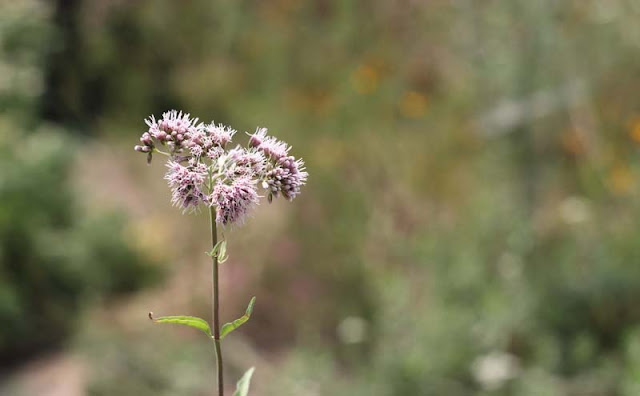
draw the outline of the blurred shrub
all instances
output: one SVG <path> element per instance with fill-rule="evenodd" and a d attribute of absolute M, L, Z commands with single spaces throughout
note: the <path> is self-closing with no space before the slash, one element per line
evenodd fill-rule
<path fill-rule="evenodd" d="M 20 133 L 18 128 L 4 125 L 0 132 L 0 230 L 0 321 L 4 324 L 0 330 L 0 359 L 21 359 L 27 354 L 62 341 L 73 329 L 81 309 L 97 299 L 136 290 L 158 278 L 158 269 L 127 244 L 123 230 L 123 217 L 113 214 L 83 215 L 76 206 L 77 198 L 69 180 L 73 146 L 59 131 L 44 128 L 27 136 Z"/>
<path fill-rule="evenodd" d="M 0 363 L 7 364 L 21 360 L 43 348 L 53 347 L 70 335 L 84 307 L 97 300 L 136 290 L 158 279 L 160 269 L 129 246 L 123 232 L 124 218 L 118 214 L 83 213 L 78 207 L 80 191 L 74 190 L 70 172 L 78 142 L 72 142 L 65 134 L 66 130 L 42 125 L 37 115 L 37 101 L 44 85 L 42 65 L 47 49 L 55 45 L 49 7 L 38 1 L 19 2 L 1 2 L 0 7 L 0 105 L 3 110 L 0 114 L 0 323 Z"/>
<path fill-rule="evenodd" d="M 21 117 L 25 120 L 32 119 L 37 111 L 37 103 L 44 90 L 44 82 L 41 66 L 54 43 L 54 28 L 50 21 L 50 8 L 34 0 L 26 0 L 17 2 L 0 2 L 0 109 L 5 113 L 10 113 L 15 117 Z"/>

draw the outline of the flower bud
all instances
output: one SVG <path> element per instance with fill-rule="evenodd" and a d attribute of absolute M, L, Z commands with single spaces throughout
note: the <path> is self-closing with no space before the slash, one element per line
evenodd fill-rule
<path fill-rule="evenodd" d="M 258 147 L 261 143 L 262 142 L 260 138 L 256 135 L 255 134 L 250 137 L 249 144 L 252 147 Z"/>

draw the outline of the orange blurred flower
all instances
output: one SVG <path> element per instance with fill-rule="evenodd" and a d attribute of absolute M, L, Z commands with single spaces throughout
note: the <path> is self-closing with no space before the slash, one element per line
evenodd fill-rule
<path fill-rule="evenodd" d="M 628 166 L 622 165 L 618 165 L 609 173 L 608 184 L 610 191 L 617 195 L 623 195 L 627 194 L 632 191 L 635 186 L 635 177 L 632 171 Z"/>
<path fill-rule="evenodd" d="M 415 119 L 420 118 L 426 113 L 427 107 L 427 98 L 422 94 L 418 92 L 414 91 L 410 91 L 405 93 L 400 101 L 399 105 L 402 115 L 406 117 Z"/>
<path fill-rule="evenodd" d="M 376 91 L 379 81 L 380 76 L 376 68 L 365 64 L 366 65 L 361 65 L 352 73 L 351 77 L 351 81 L 352 85 L 356 91 L 360 94 L 370 94 Z"/>
<path fill-rule="evenodd" d="M 632 122 L 629 134 L 630 138 L 636 142 L 636 143 L 640 143 L 640 117 L 638 117 Z"/>

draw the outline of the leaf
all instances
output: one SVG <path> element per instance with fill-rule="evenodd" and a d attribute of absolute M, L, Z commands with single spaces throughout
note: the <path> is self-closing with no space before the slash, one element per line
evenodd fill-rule
<path fill-rule="evenodd" d="M 245 372 L 245 373 L 237 383 L 237 387 L 235 393 L 234 391 L 233 396 L 246 396 L 248 395 L 251 378 L 256 367 L 252 367 Z"/>
<path fill-rule="evenodd" d="M 227 254 L 226 253 L 226 240 L 223 240 L 219 248 L 218 257 L 219 263 L 224 263 L 228 258 Z"/>
<path fill-rule="evenodd" d="M 226 239 L 225 241 L 224 239 L 220 241 L 213 247 L 211 251 L 207 252 L 205 252 L 205 254 L 211 257 L 215 257 L 214 256 L 218 257 L 218 262 L 220 263 L 224 263 L 228 258 L 227 254 L 226 253 Z"/>
<path fill-rule="evenodd" d="M 221 339 L 231 332 L 236 329 L 249 320 L 250 316 L 251 316 L 256 299 L 255 295 L 251 300 L 243 316 L 237 319 L 232 322 L 224 324 L 221 329 L 220 339 Z"/>
<path fill-rule="evenodd" d="M 224 240 L 220 240 L 222 241 L 218 241 L 211 251 L 207 252 L 205 252 L 205 254 L 211 257 L 212 257 L 217 254 L 220 248 L 220 247 L 223 243 L 226 244 L 226 241 Z M 226 248 L 225 249 L 226 251 Z"/>
<path fill-rule="evenodd" d="M 210 337 L 212 337 L 212 335 L 209 324 L 201 318 L 190 316 L 164 316 L 166 317 L 161 317 L 154 320 L 155 323 L 167 323 L 184 325 L 192 327 L 202 331 Z"/>

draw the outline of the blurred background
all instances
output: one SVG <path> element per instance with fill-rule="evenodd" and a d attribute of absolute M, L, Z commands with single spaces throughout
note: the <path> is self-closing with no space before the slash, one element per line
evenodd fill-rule
<path fill-rule="evenodd" d="M 202 335 L 191 329 L 152 325 L 146 315 L 188 314 L 210 318 L 207 216 L 183 216 L 171 205 L 160 159 L 147 167 L 144 155 L 133 152 L 147 117 L 174 108 L 248 132 L 261 125 L 293 145 L 293 154 L 305 158 L 311 178 L 295 202 L 263 203 L 244 226 L 226 230 L 230 259 L 222 267 L 222 320 L 240 317 L 251 296 L 258 296 L 252 319 L 224 342 L 228 392 L 248 366 L 257 366 L 250 395 L 640 396 L 640 199 L 640 0 L 260 0 L 137 0 L 0 0 L 0 394 L 13 396 L 212 395 L 214 355 Z"/>

